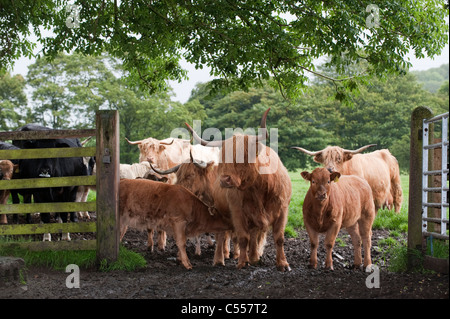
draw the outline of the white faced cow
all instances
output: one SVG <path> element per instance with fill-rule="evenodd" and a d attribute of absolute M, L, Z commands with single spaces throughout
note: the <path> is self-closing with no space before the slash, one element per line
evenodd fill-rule
<path fill-rule="evenodd" d="M 191 151 L 195 158 L 206 162 L 213 161 L 218 162 L 220 152 L 218 147 L 208 148 L 201 145 L 191 145 L 189 140 L 186 140 L 174 138 L 169 138 L 162 140 L 155 139 L 150 137 L 139 141 L 130 141 L 127 139 L 128 143 L 134 145 L 138 145 L 140 152 L 139 162 L 147 161 L 158 166 L 159 169 L 163 170 L 167 170 L 179 164 L 190 161 L 190 155 Z M 169 183 L 174 184 L 176 180 L 175 174 L 168 175 Z"/>

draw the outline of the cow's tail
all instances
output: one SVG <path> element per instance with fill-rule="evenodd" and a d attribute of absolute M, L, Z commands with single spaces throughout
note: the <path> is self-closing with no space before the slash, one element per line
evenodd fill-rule
<path fill-rule="evenodd" d="M 401 186 L 400 171 L 398 163 L 395 157 L 391 155 L 392 159 L 390 167 L 391 183 L 391 193 L 393 200 L 393 204 L 395 208 L 395 212 L 398 213 L 400 212 L 403 199 L 402 187 Z"/>

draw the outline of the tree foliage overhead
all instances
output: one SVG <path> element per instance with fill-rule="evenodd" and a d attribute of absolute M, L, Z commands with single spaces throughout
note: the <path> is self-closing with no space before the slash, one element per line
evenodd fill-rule
<path fill-rule="evenodd" d="M 281 95 L 268 85 L 258 88 L 252 88 L 248 92 L 237 91 L 224 95 L 209 96 L 207 84 L 199 84 L 192 94 L 189 103 L 197 102 L 204 106 L 207 117 L 202 123 L 202 130 L 212 126 L 224 132 L 226 128 L 258 128 L 261 114 L 271 106 L 267 121 L 268 128 L 278 128 L 278 153 L 286 167 L 290 169 L 304 168 L 308 165 L 316 166 L 311 157 L 289 148 L 293 146 L 298 146 L 314 151 L 320 150 L 329 145 L 337 145 L 347 149 L 355 149 L 368 144 L 377 144 L 376 149 L 389 149 L 398 160 L 402 170 L 409 170 L 409 143 L 411 113 L 416 107 L 426 105 L 437 115 L 448 111 L 448 93 L 431 93 L 424 90 L 411 73 L 405 75 L 393 76 L 384 81 L 373 79 L 370 84 L 361 88 L 360 93 L 354 100 L 351 107 L 332 99 L 334 88 L 328 83 L 316 82 L 303 96 L 293 103 L 286 101 Z"/>
<path fill-rule="evenodd" d="M 208 66 L 218 79 L 211 83 L 213 88 L 247 89 L 256 84 L 262 85 L 263 80 L 274 80 L 272 85 L 279 87 L 286 96 L 297 97 L 304 86 L 309 72 L 314 72 L 313 60 L 323 56 L 331 56 L 330 63 L 338 70 L 339 77 L 332 79 L 336 85 L 337 97 L 343 99 L 345 91 L 356 88 L 355 82 L 372 75 L 385 76 L 392 73 L 399 73 L 410 66 L 404 56 L 412 49 L 417 57 L 438 55 L 447 41 L 448 26 L 444 23 L 449 11 L 444 8 L 444 1 L 421 1 L 385 0 L 376 2 L 377 11 L 365 11 L 374 1 L 316 1 L 228 0 L 164 1 L 130 0 L 117 1 L 95 0 L 89 1 L 81 0 L 73 1 L 79 8 L 79 27 L 74 28 L 66 23 L 70 13 L 66 11 L 69 1 L 39 0 L 34 1 L 1 1 L 0 20 L 7 33 L 0 36 L 0 61 L 4 67 L 21 55 L 29 55 L 33 45 L 23 37 L 28 34 L 28 24 L 37 32 L 38 41 L 44 45 L 44 53 L 54 57 L 62 51 L 99 55 L 105 51 L 122 61 L 132 83 L 146 88 L 147 92 L 155 92 L 167 87 L 167 79 L 180 80 L 187 76 L 179 63 L 182 57 L 199 67 Z M 346 66 L 355 63 L 365 64 L 363 74 L 344 79 Z M 41 26 L 53 30 L 55 37 L 44 38 L 39 30 Z"/>

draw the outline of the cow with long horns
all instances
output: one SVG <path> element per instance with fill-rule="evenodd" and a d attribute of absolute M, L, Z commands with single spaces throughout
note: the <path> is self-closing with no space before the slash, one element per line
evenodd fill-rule
<path fill-rule="evenodd" d="M 195 139 L 204 146 L 215 147 L 221 147 L 221 160 L 218 165 L 219 182 L 221 187 L 227 189 L 226 196 L 232 219 L 233 227 L 239 243 L 240 253 L 237 266 L 239 269 L 244 267 L 249 263 L 254 265 L 259 262 L 267 231 L 272 227 L 273 236 L 276 247 L 276 266 L 281 271 L 290 270 L 284 251 L 284 232 L 287 220 L 289 202 L 291 198 L 292 188 L 288 173 L 275 151 L 259 142 L 266 139 L 266 132 L 257 136 L 243 135 L 235 135 L 225 140 L 217 140 L 210 142 L 201 139 L 186 122 L 188 128 Z M 267 114 L 270 108 L 264 114 L 260 124 L 265 132 Z"/>
<path fill-rule="evenodd" d="M 369 147 L 375 146 L 375 144 L 371 144 L 362 147 L 356 150 L 349 150 L 336 146 L 329 146 L 322 150 L 313 152 L 300 147 L 291 147 L 313 157 L 315 162 L 320 163 L 331 172 L 338 172 L 344 175 L 355 175 L 364 178 L 371 187 L 376 211 L 383 207 L 388 202 L 392 199 L 395 208 L 395 212 L 399 213 L 401 208 L 402 200 L 402 190 L 400 180 L 400 172 L 398 162 L 394 156 L 386 149 L 378 150 L 370 153 L 360 154 Z"/>
<path fill-rule="evenodd" d="M 231 215 L 226 197 L 227 189 L 220 187 L 217 163 L 213 161 L 207 162 L 196 160 L 191 154 L 190 162 L 179 164 L 167 170 L 160 170 L 150 164 L 153 169 L 159 174 L 164 175 L 175 173 L 176 175 L 177 184 L 186 188 L 192 192 L 216 213 L 226 220 L 231 224 Z M 225 265 L 225 258 L 230 258 L 230 246 L 231 232 L 229 232 L 215 234 L 216 242 L 216 247 L 214 261 L 214 265 Z M 239 255 L 239 249 L 236 240 L 234 243 L 234 252 L 233 256 L 236 260 Z"/>
<path fill-rule="evenodd" d="M 213 160 L 217 162 L 219 154 L 219 148 L 207 148 L 200 145 L 191 145 L 189 140 L 174 138 L 169 138 L 162 140 L 155 139 L 150 137 L 139 141 L 130 141 L 126 139 L 129 144 L 136 145 L 139 147 L 140 153 L 139 162 L 147 161 L 158 166 L 161 170 L 166 170 L 184 162 L 188 162 L 190 152 L 192 152 L 197 159 L 208 161 Z M 175 174 L 168 175 L 170 185 L 176 183 Z"/>

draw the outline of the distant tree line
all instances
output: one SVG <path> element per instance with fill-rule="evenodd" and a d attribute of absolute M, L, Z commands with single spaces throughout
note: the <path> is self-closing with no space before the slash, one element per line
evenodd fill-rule
<path fill-rule="evenodd" d="M 313 163 L 309 157 L 288 148 L 292 146 L 299 146 L 315 151 L 330 145 L 337 145 L 350 149 L 373 143 L 377 144 L 377 149 L 387 148 L 398 158 L 402 170 L 408 170 L 409 160 L 409 127 L 411 111 L 417 106 L 426 105 L 436 114 L 449 111 L 448 80 L 434 93 L 424 90 L 413 74 L 398 76 L 393 75 L 384 80 L 373 78 L 364 85 L 359 86 L 359 95 L 351 95 L 352 99 L 349 103 L 342 103 L 335 99 L 336 91 L 332 83 L 314 79 L 297 100 L 287 100 L 269 84 L 256 88 L 228 93 L 212 92 L 211 83 L 201 83 L 192 91 L 190 99 L 184 104 L 172 101 L 169 92 L 150 95 L 135 88 L 122 80 L 126 72 L 118 61 L 105 55 L 95 57 L 78 54 L 66 55 L 60 54 L 50 62 L 45 59 L 39 59 L 31 65 L 25 78 L 20 75 L 12 76 L 7 72 L 0 76 L 0 131 L 14 130 L 26 123 L 37 123 L 54 128 L 87 128 L 95 126 L 95 112 L 99 109 L 112 109 L 120 111 L 121 163 L 138 162 L 138 148 L 125 142 L 124 137 L 134 140 L 148 137 L 163 138 L 169 137 L 173 128 L 184 127 L 184 122 L 202 121 L 202 128 L 215 127 L 225 134 L 225 128 L 257 128 L 262 114 L 267 108 L 271 108 L 268 118 L 268 128 L 278 128 L 278 151 L 282 160 L 289 169 L 303 168 Z M 26 91 L 30 92 L 30 102 L 27 98 Z"/>

